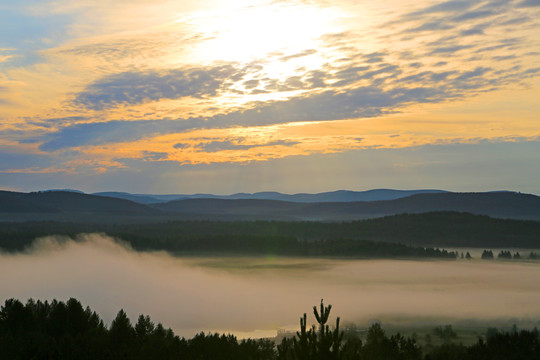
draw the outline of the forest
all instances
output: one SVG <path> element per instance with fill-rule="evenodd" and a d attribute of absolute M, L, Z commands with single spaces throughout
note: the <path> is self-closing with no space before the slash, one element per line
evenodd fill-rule
<path fill-rule="evenodd" d="M 200 255 L 240 255 L 257 256 L 261 255 L 284 256 L 333 257 L 366 258 L 429 258 L 454 259 L 458 258 L 458 253 L 437 248 L 413 246 L 396 243 L 352 239 L 302 240 L 291 236 L 267 235 L 221 234 L 217 231 L 217 235 L 209 234 L 198 237 L 191 234 L 185 237 L 181 236 L 175 237 L 161 234 L 157 236 L 151 233 L 142 235 L 133 233 L 120 232 L 115 235 L 138 251 L 145 251 L 164 250 L 181 256 Z M 10 235 L 0 236 L 0 249 L 10 252 L 22 251 L 31 245 L 36 238 L 43 234 L 33 230 L 23 234 L 11 233 Z M 55 234 L 63 234 L 77 239 L 76 232 L 63 232 L 52 224 L 45 224 L 55 229 Z"/>
<path fill-rule="evenodd" d="M 420 214 L 404 214 L 379 218 L 346 222 L 314 222 L 264 221 L 224 221 L 196 220 L 172 221 L 153 223 L 121 223 L 117 224 L 97 223 L 79 223 L 48 221 L 30 222 L 0 222 L 0 247 L 7 250 L 20 250 L 32 242 L 35 238 L 48 235 L 64 235 L 73 236 L 80 233 L 102 232 L 129 242 L 136 248 L 160 249 L 175 251 L 183 251 L 196 246 L 195 241 L 210 242 L 220 237 L 225 237 L 243 242 L 258 241 L 282 242 L 286 239 L 294 239 L 300 242 L 314 242 L 340 239 L 395 243 L 424 247 L 453 247 L 500 248 L 507 247 L 536 249 L 540 248 L 540 221 L 497 219 L 485 216 L 454 212 L 433 212 Z"/>
<path fill-rule="evenodd" d="M 537 329 L 529 330 L 514 329 L 506 332 L 491 328 L 472 345 L 464 345 L 456 340 L 456 335 L 450 325 L 436 328 L 433 332 L 444 340 L 441 345 L 420 346 L 414 337 L 406 337 L 399 334 L 388 335 L 379 323 L 373 323 L 363 338 L 341 330 L 339 316 L 335 321 L 335 325 L 330 325 L 331 305 L 325 306 L 322 300 L 319 307 L 314 306 L 313 311 L 317 324 L 308 327 L 306 313 L 300 319 L 300 328 L 294 336 L 284 338 L 278 345 L 270 339 L 237 339 L 234 335 L 202 332 L 189 339 L 181 338 L 159 323 L 155 324 L 148 315 L 140 315 L 134 325 L 123 310 L 119 311 L 110 326 L 106 326 L 98 314 L 88 307 L 84 308 L 78 300 L 72 298 L 65 302 L 54 300 L 50 302 L 29 300 L 24 304 L 16 299 L 6 300 L 0 311 L 0 359 L 12 360 L 23 359 L 201 359 L 260 360 L 301 360 L 305 359 L 338 360 L 358 359 L 363 360 L 434 360 L 438 359 L 483 360 L 511 360 L 516 359 L 531 360 L 540 359 L 540 335 Z"/>
<path fill-rule="evenodd" d="M 62 235 L 74 237 L 78 234 L 100 232 L 120 239 L 128 243 L 136 250 L 164 250 L 181 255 L 222 255 L 230 254 L 253 255 L 311 256 L 371 258 L 408 258 L 415 257 L 438 258 L 456 258 L 459 254 L 438 248 L 451 246 L 478 247 L 506 247 L 540 248 L 540 222 L 497 219 L 464 213 L 446 212 L 419 214 L 405 214 L 375 219 L 338 223 L 322 222 L 240 221 L 171 221 L 159 223 L 124 224 L 101 224 L 46 221 L 36 222 L 0 222 L 0 249 L 10 252 L 21 251 L 30 245 L 36 238 L 51 235 Z M 528 257 L 534 259 L 536 254 Z"/>

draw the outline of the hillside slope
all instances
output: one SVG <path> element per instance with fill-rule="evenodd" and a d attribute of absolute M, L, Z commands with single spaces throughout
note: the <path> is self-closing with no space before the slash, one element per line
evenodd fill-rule
<path fill-rule="evenodd" d="M 208 218 L 220 215 L 236 216 L 238 218 L 277 218 L 293 220 L 307 220 L 338 221 L 360 219 L 407 213 L 419 213 L 439 211 L 455 211 L 501 218 L 523 219 L 536 220 L 540 219 L 540 197 L 533 195 L 510 192 L 492 192 L 490 193 L 437 193 L 417 194 L 407 197 L 394 200 L 363 202 L 300 203 L 269 200 L 253 200 L 195 199 L 177 200 L 151 206 L 160 210 L 182 214 L 195 214 Z"/>
<path fill-rule="evenodd" d="M 53 191 L 26 193 L 4 191 L 0 191 L 0 213 L 86 213 L 107 214 L 130 215 L 150 215 L 157 214 L 158 211 L 146 206 L 126 200 L 114 198 L 83 194 L 69 191 Z"/>
<path fill-rule="evenodd" d="M 94 193 L 93 195 L 107 196 L 125 199 L 144 204 L 161 203 L 175 200 L 198 199 L 252 200 L 273 200 L 308 203 L 325 202 L 344 202 L 367 201 L 394 200 L 416 194 L 429 193 L 442 193 L 447 192 L 442 190 L 423 189 L 417 190 L 372 189 L 374 190 L 359 191 L 340 190 L 313 194 L 309 193 L 286 194 L 272 191 L 251 193 L 239 193 L 228 195 L 200 194 L 155 195 L 153 194 L 134 194 L 123 192 L 104 192 Z"/>

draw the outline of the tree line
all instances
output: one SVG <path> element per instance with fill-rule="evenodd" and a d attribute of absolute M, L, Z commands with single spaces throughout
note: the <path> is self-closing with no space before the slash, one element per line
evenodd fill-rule
<path fill-rule="evenodd" d="M 497 254 L 497 259 L 510 260 L 519 260 L 524 258 L 526 257 L 522 257 L 520 253 L 516 251 L 513 255 L 509 250 L 502 250 Z M 481 255 L 481 259 L 486 260 L 491 260 L 495 258 L 494 254 L 492 250 L 484 250 Z M 539 258 L 538 254 L 534 251 L 530 251 L 530 252 L 526 258 L 527 259 L 531 260 L 535 260 L 539 259 Z"/>
<path fill-rule="evenodd" d="M 35 359 L 115 359 L 231 359 L 275 359 L 274 343 L 269 340 L 256 340 L 248 339 L 240 341 L 233 335 L 225 335 L 200 333 L 191 339 L 180 338 L 170 329 L 166 329 L 161 323 L 155 324 L 148 316 L 140 315 L 134 326 L 124 311 L 120 310 L 108 328 L 97 314 L 89 308 L 84 309 L 79 301 L 72 298 L 66 302 L 58 301 L 47 302 L 29 300 L 26 304 L 14 299 L 6 300 L 0 311 L 0 359 L 12 360 Z"/>
<path fill-rule="evenodd" d="M 82 232 L 101 232 L 130 241 L 137 246 L 153 246 L 172 247 L 176 244 L 201 239 L 210 239 L 217 235 L 232 238 L 292 238 L 302 241 L 309 242 L 342 239 L 397 243 L 414 246 L 497 248 L 512 247 L 540 249 L 540 221 L 526 221 L 490 218 L 485 216 L 454 212 L 433 212 L 420 214 L 404 214 L 380 218 L 346 222 L 315 222 L 257 221 L 171 221 L 155 223 L 78 223 L 45 221 L 37 222 L 0 222 L 0 247 L 7 249 L 21 248 L 40 236 L 59 234 L 72 236 Z"/>
<path fill-rule="evenodd" d="M 422 348 L 413 337 L 406 337 L 399 334 L 388 336 L 379 323 L 371 325 L 364 340 L 341 330 L 339 317 L 333 326 L 328 325 L 331 305 L 325 306 L 321 299 L 320 308 L 312 307 L 317 323 L 308 328 L 306 313 L 300 319 L 300 329 L 294 337 L 284 338 L 279 345 L 268 339 L 247 339 L 239 340 L 233 335 L 199 333 L 190 339 L 181 338 L 161 324 L 155 324 L 149 316 L 140 315 L 134 326 L 122 309 L 107 328 L 100 316 L 88 307 L 84 308 L 78 300 L 72 298 L 66 302 L 58 301 L 46 302 L 30 300 L 25 304 L 15 299 L 6 300 L 0 311 L 0 359 L 16 360 L 21 359 L 179 359 L 282 360 L 441 360 L 446 359 L 473 360 L 531 360 L 540 359 L 540 335 L 537 329 L 506 332 L 490 329 L 485 337 L 480 337 L 475 344 L 468 346 L 453 341 L 457 336 L 449 326 L 436 328 L 434 332 L 446 341 L 441 345 Z"/>
<path fill-rule="evenodd" d="M 142 234 L 127 233 L 123 232 L 118 233 L 112 232 L 111 236 L 119 237 L 122 241 L 126 242 L 133 248 L 140 251 L 155 251 L 163 250 L 180 255 L 237 255 L 258 256 L 263 255 L 313 257 L 343 257 L 366 258 L 426 258 L 457 259 L 457 252 L 437 248 L 414 246 L 396 243 L 343 238 L 339 239 L 319 240 L 309 241 L 290 236 L 273 235 L 211 234 L 198 237 L 193 234 L 183 237 L 174 238 L 159 235 L 146 236 Z M 10 252 L 22 251 L 31 245 L 39 233 L 30 231 L 23 235 L 19 234 L 0 236 L 0 249 Z M 52 234 L 64 234 L 77 240 L 76 233 L 69 232 L 63 233 L 59 228 Z M 29 237 L 30 232 L 36 237 Z"/>

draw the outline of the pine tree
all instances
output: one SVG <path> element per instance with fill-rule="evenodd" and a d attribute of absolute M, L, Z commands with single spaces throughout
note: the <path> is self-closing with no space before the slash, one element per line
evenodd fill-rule
<path fill-rule="evenodd" d="M 342 348 L 343 332 L 339 329 L 340 318 L 336 318 L 336 326 L 332 331 L 327 323 L 330 315 L 331 305 L 325 306 L 321 298 L 320 311 L 314 305 L 313 312 L 319 326 L 318 331 L 314 324 L 308 331 L 307 322 L 307 316 L 305 313 L 300 319 L 300 329 L 292 340 L 284 339 L 278 347 L 278 358 L 285 360 L 302 360 L 306 359 L 337 360 L 342 358 Z"/>

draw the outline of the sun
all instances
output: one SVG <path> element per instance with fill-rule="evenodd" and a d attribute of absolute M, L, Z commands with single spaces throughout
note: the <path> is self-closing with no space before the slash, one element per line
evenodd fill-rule
<path fill-rule="evenodd" d="M 327 8 L 295 2 L 278 2 L 266 1 L 225 1 L 222 5 L 210 12 L 196 14 L 193 20 L 197 31 L 206 39 L 199 44 L 194 52 L 199 60 L 203 62 L 212 61 L 232 61 L 247 62 L 254 60 L 277 58 L 283 61 L 283 57 L 289 56 L 319 47 L 319 40 L 322 35 L 339 31 L 338 19 L 340 15 L 339 10 L 332 8 Z"/>
<path fill-rule="evenodd" d="M 249 87 L 249 84 L 260 84 L 274 82 L 282 84 L 296 76 L 301 76 L 311 70 L 318 70 L 333 57 L 337 58 L 334 48 L 326 46 L 321 42 L 324 35 L 343 31 L 341 19 L 347 16 L 342 8 L 317 5 L 313 2 L 264 0 L 238 0 L 232 1 L 220 0 L 219 4 L 213 6 L 211 10 L 197 12 L 177 20 L 180 24 L 190 26 L 200 39 L 189 51 L 191 62 L 199 64 L 234 63 L 240 66 L 251 66 L 248 74 L 238 81 L 233 80 L 228 91 L 223 92 L 218 102 L 224 106 L 241 105 L 248 102 L 286 99 L 302 90 L 290 90 L 254 91 L 256 87 Z"/>

